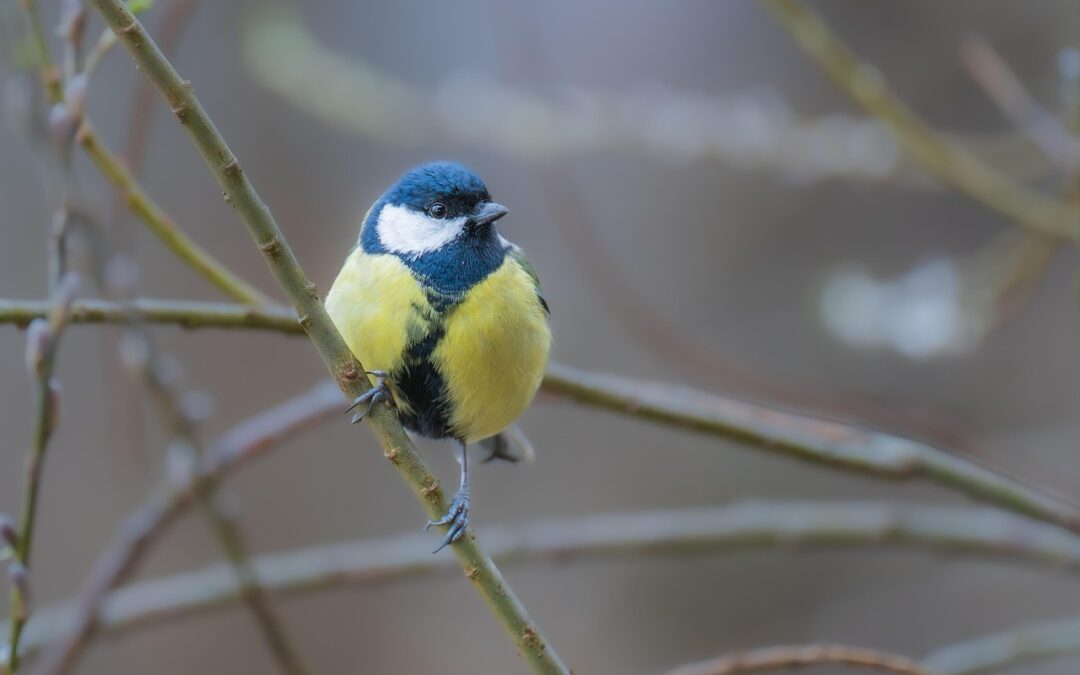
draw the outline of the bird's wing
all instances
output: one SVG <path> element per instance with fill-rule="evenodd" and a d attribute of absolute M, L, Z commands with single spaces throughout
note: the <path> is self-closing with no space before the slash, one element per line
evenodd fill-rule
<path fill-rule="evenodd" d="M 511 245 L 508 250 L 508 254 L 528 275 L 532 280 L 534 284 L 537 297 L 546 314 L 550 317 L 550 310 L 547 302 L 538 276 L 534 268 L 523 253 L 522 249 L 515 245 Z"/>

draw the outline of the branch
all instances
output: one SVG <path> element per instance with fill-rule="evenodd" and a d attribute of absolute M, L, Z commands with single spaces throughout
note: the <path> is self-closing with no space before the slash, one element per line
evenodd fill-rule
<path fill-rule="evenodd" d="M 1019 663 L 1050 658 L 1080 651 L 1080 618 L 1070 618 L 1020 627 L 940 648 L 927 655 L 922 661 L 926 666 L 946 675 L 973 675 L 1003 668 Z"/>
<path fill-rule="evenodd" d="M 90 1 L 131 54 L 137 65 L 159 90 L 205 160 L 232 205 L 238 210 L 279 284 L 300 316 L 299 320 L 340 387 L 350 398 L 360 396 L 370 385 L 362 365 L 353 356 L 320 302 L 316 291 L 291 250 L 266 204 L 260 198 L 234 155 L 193 92 L 190 83 L 182 79 L 126 5 L 119 0 L 94 0 Z M 478 545 L 474 533 L 468 532 L 453 548 L 467 576 L 479 590 L 527 663 L 538 673 L 569 673 L 556 653 L 545 640 L 491 560 Z M 448 507 L 439 485 L 404 431 L 393 411 L 379 406 L 370 423 L 386 455 L 419 498 L 429 516 L 437 519 Z"/>
<path fill-rule="evenodd" d="M 747 501 L 729 506 L 617 514 L 484 528 L 487 550 L 505 566 L 584 559 L 637 559 L 644 555 L 680 556 L 762 548 L 858 548 L 899 547 L 1024 563 L 1080 574 L 1080 542 L 1060 529 L 989 509 L 934 507 L 867 502 L 767 502 Z M 300 594 L 339 587 L 376 585 L 451 571 L 452 559 L 430 556 L 430 541 L 422 535 L 412 534 L 386 539 L 337 544 L 253 558 L 253 566 L 266 589 L 277 595 Z M 224 608 L 241 600 L 240 591 L 227 565 L 219 564 L 186 574 L 128 585 L 109 594 L 100 607 L 101 631 L 106 634 L 118 634 Z M 56 637 L 70 621 L 72 607 L 54 607 L 41 611 L 27 634 L 27 654 Z M 339 408 L 334 390 L 334 413 Z"/>
<path fill-rule="evenodd" d="M 175 256 L 233 299 L 248 304 L 268 304 L 272 301 L 260 291 L 236 275 L 186 234 L 144 190 L 122 161 L 107 147 L 88 121 L 83 119 L 76 136 L 76 142 L 81 146 L 103 175 L 119 192 L 131 211 L 148 227 Z"/>
<path fill-rule="evenodd" d="M 910 439 L 771 408 L 689 388 L 579 370 L 562 364 L 550 363 L 543 384 L 544 391 L 567 397 L 575 402 L 664 425 L 731 440 L 755 448 L 839 470 L 895 481 L 922 479 L 983 502 L 1080 533 L 1080 512 L 1074 506 L 1041 493 L 1036 489 L 945 450 Z M 142 299 L 133 304 L 146 321 L 176 324 L 191 328 L 215 327 L 268 330 L 298 335 L 303 329 L 284 307 L 253 308 L 234 305 Z M 122 320 L 121 308 L 108 302 L 84 301 L 73 305 L 72 322 L 114 322 Z M 45 311 L 42 302 L 0 301 L 0 322 L 24 324 Z"/>
<path fill-rule="evenodd" d="M 14 576 L 26 578 L 30 565 L 42 476 L 47 447 L 58 422 L 59 410 L 59 385 L 52 379 L 60 340 L 68 320 L 68 310 L 77 288 L 77 278 L 71 275 L 64 275 L 55 288 L 47 320 L 37 318 L 27 334 L 26 361 L 27 367 L 34 384 L 32 428 L 32 443 L 26 459 L 26 483 L 19 526 L 11 563 Z M 7 668 L 13 675 L 18 669 L 18 645 L 30 611 L 25 583 L 12 583 L 10 594 L 10 609 L 9 644 L 14 645 L 6 660 Z"/>
<path fill-rule="evenodd" d="M 1074 177 L 1080 170 L 1080 142 L 1059 118 L 1041 106 L 1024 86 L 1017 75 L 985 39 L 969 38 L 962 45 L 960 53 L 964 64 L 972 76 L 1008 119 L 1040 149 L 1044 155 L 1069 176 Z"/>
<path fill-rule="evenodd" d="M 967 150 L 942 138 L 895 95 L 875 68 L 863 62 L 829 30 L 826 24 L 805 5 L 792 0 L 764 0 L 765 6 L 809 56 L 813 58 L 841 90 L 866 111 L 888 125 L 904 148 L 940 179 L 977 201 L 1020 224 L 1054 236 L 1080 240 L 1080 207 L 1047 197 L 1019 185 Z"/>
<path fill-rule="evenodd" d="M 233 428 L 212 447 L 205 460 L 187 480 L 166 479 L 122 524 L 114 539 L 99 558 L 72 613 L 72 617 L 56 637 L 65 641 L 51 654 L 52 662 L 44 664 L 44 669 L 64 672 L 72 667 L 99 628 L 100 608 L 108 592 L 120 585 L 132 574 L 158 537 L 182 514 L 194 504 L 198 494 L 212 491 L 224 477 L 241 464 L 261 456 L 269 449 L 333 414 L 340 414 L 342 398 L 336 387 L 323 383 L 305 394 L 264 412 Z"/>
<path fill-rule="evenodd" d="M 229 269 L 187 236 L 144 191 L 119 158 L 107 148 L 80 110 L 75 140 L 84 150 L 102 174 L 121 194 L 129 207 L 172 252 L 214 285 L 237 301 L 253 304 L 267 304 L 271 301 L 258 290 L 232 273 Z M 41 28 L 35 0 L 22 0 L 39 56 L 43 80 L 48 98 L 53 104 L 65 105 L 64 94 L 59 72 L 53 62 Z"/>
<path fill-rule="evenodd" d="M 308 671 L 292 644 L 282 623 L 269 600 L 256 572 L 251 565 L 250 554 L 245 534 L 233 513 L 221 503 L 219 487 L 196 482 L 188 489 L 196 495 L 202 511 L 226 558 L 243 600 L 272 656 L 285 675 L 307 675 Z M 134 351 L 143 357 L 128 356 L 126 361 L 140 376 L 155 406 L 162 425 L 171 437 L 169 453 L 186 466 L 197 466 L 204 456 L 202 440 L 196 429 L 196 420 L 183 405 L 181 392 L 176 386 L 177 377 L 167 372 L 148 332 L 132 318 L 126 339 L 141 341 L 142 348 Z"/>
<path fill-rule="evenodd" d="M 830 665 L 851 668 L 869 669 L 901 675 L 934 675 L 934 672 L 905 657 L 864 648 L 830 644 L 818 645 L 769 647 L 742 653 L 720 657 L 712 660 L 682 666 L 670 671 L 665 675 L 734 675 L 738 673 L 758 672 Z"/>
<path fill-rule="evenodd" d="M 224 328 L 264 330 L 303 335 L 303 329 L 297 321 L 296 314 L 292 309 L 276 305 L 253 307 L 235 304 L 147 299 L 137 299 L 124 305 L 106 301 L 87 299 L 72 303 L 69 322 L 79 324 L 124 324 L 132 317 L 142 322 L 172 324 L 187 328 Z M 24 301 L 0 299 L 0 322 L 24 327 L 36 318 L 45 317 L 50 309 L 47 301 Z"/>

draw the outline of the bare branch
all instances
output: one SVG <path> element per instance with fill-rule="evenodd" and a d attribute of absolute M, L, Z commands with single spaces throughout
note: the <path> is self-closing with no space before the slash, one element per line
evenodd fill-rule
<path fill-rule="evenodd" d="M 865 648 L 831 644 L 770 647 L 721 657 L 708 661 L 682 666 L 670 671 L 665 675 L 735 675 L 739 673 L 762 672 L 816 666 L 835 666 L 875 670 L 900 675 L 935 675 L 935 671 L 927 669 L 908 658 Z"/>
<path fill-rule="evenodd" d="M 770 502 L 748 501 L 729 506 L 603 515 L 484 528 L 487 550 L 505 566 L 586 559 L 637 559 L 644 555 L 681 556 L 764 548 L 791 549 L 894 547 L 1022 563 L 1080 575 L 1080 542 L 1061 529 L 989 509 L 932 507 L 874 502 Z M 430 541 L 418 533 L 386 539 L 337 544 L 253 558 L 253 565 L 266 588 L 277 595 L 300 594 L 344 586 L 374 585 L 452 571 L 453 560 L 430 556 Z M 101 632 L 106 635 L 120 634 L 174 620 L 196 616 L 240 602 L 240 590 L 227 565 L 219 564 L 185 574 L 128 585 L 109 594 L 100 607 Z M 41 611 L 27 634 L 27 654 L 60 634 L 70 619 L 72 607 L 54 607 Z M 265 420 L 252 420 L 249 431 L 239 427 L 229 445 L 250 447 L 242 437 L 260 433 Z"/>
<path fill-rule="evenodd" d="M 198 493 L 213 490 L 221 479 L 240 464 L 260 456 L 270 448 L 331 415 L 339 412 L 342 400 L 338 389 L 323 383 L 304 395 L 265 412 L 236 427 L 215 444 L 204 462 L 187 481 L 165 480 L 121 525 L 119 531 L 95 565 L 72 614 L 72 621 L 63 629 L 64 642 L 52 654 L 53 662 L 43 664 L 43 670 L 67 671 L 72 667 L 98 630 L 101 604 L 109 591 L 120 585 L 130 576 L 164 530 L 195 503 Z"/>
<path fill-rule="evenodd" d="M 1080 618 L 1074 617 L 1061 620 L 1033 624 L 946 646 L 933 651 L 922 660 L 923 664 L 945 675 L 977 675 L 1024 662 L 1039 660 L 1080 652 Z"/>
<path fill-rule="evenodd" d="M 887 124 L 903 147 L 939 178 L 959 191 L 1019 224 L 1053 236 L 1080 240 L 1080 207 L 1036 193 L 1013 181 L 970 152 L 943 138 L 913 112 L 889 88 L 877 69 L 859 60 L 805 4 L 789 0 L 764 0 L 764 5 L 793 38 L 818 64 L 842 91 L 870 114 Z"/>

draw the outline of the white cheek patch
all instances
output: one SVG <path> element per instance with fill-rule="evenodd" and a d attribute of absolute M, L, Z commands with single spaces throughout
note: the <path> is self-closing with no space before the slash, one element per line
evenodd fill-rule
<path fill-rule="evenodd" d="M 388 250 L 396 253 L 416 256 L 442 248 L 460 235 L 466 222 L 465 217 L 451 219 L 437 220 L 424 213 L 415 211 L 404 206 L 388 204 L 381 209 L 376 226 L 376 231 L 381 244 Z"/>

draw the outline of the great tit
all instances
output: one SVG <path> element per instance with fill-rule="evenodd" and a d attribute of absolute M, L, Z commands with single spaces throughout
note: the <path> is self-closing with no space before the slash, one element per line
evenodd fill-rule
<path fill-rule="evenodd" d="M 550 348 L 549 309 L 536 273 L 520 248 L 501 236 L 495 225 L 509 210 L 493 201 L 486 185 L 474 172 L 455 162 L 431 162 L 408 171 L 374 203 L 363 220 L 358 242 L 348 256 L 327 297 L 325 307 L 354 354 L 376 379 L 376 386 L 355 400 L 349 410 L 360 408 L 353 422 L 363 419 L 375 405 L 386 402 L 394 406 L 402 424 L 411 432 L 430 438 L 449 438 L 458 442 L 461 484 L 446 514 L 427 525 L 448 525 L 447 533 L 436 551 L 460 539 L 469 522 L 470 495 L 467 444 L 485 441 L 498 448 L 505 444 L 499 436 L 531 402 L 542 380 Z"/>

